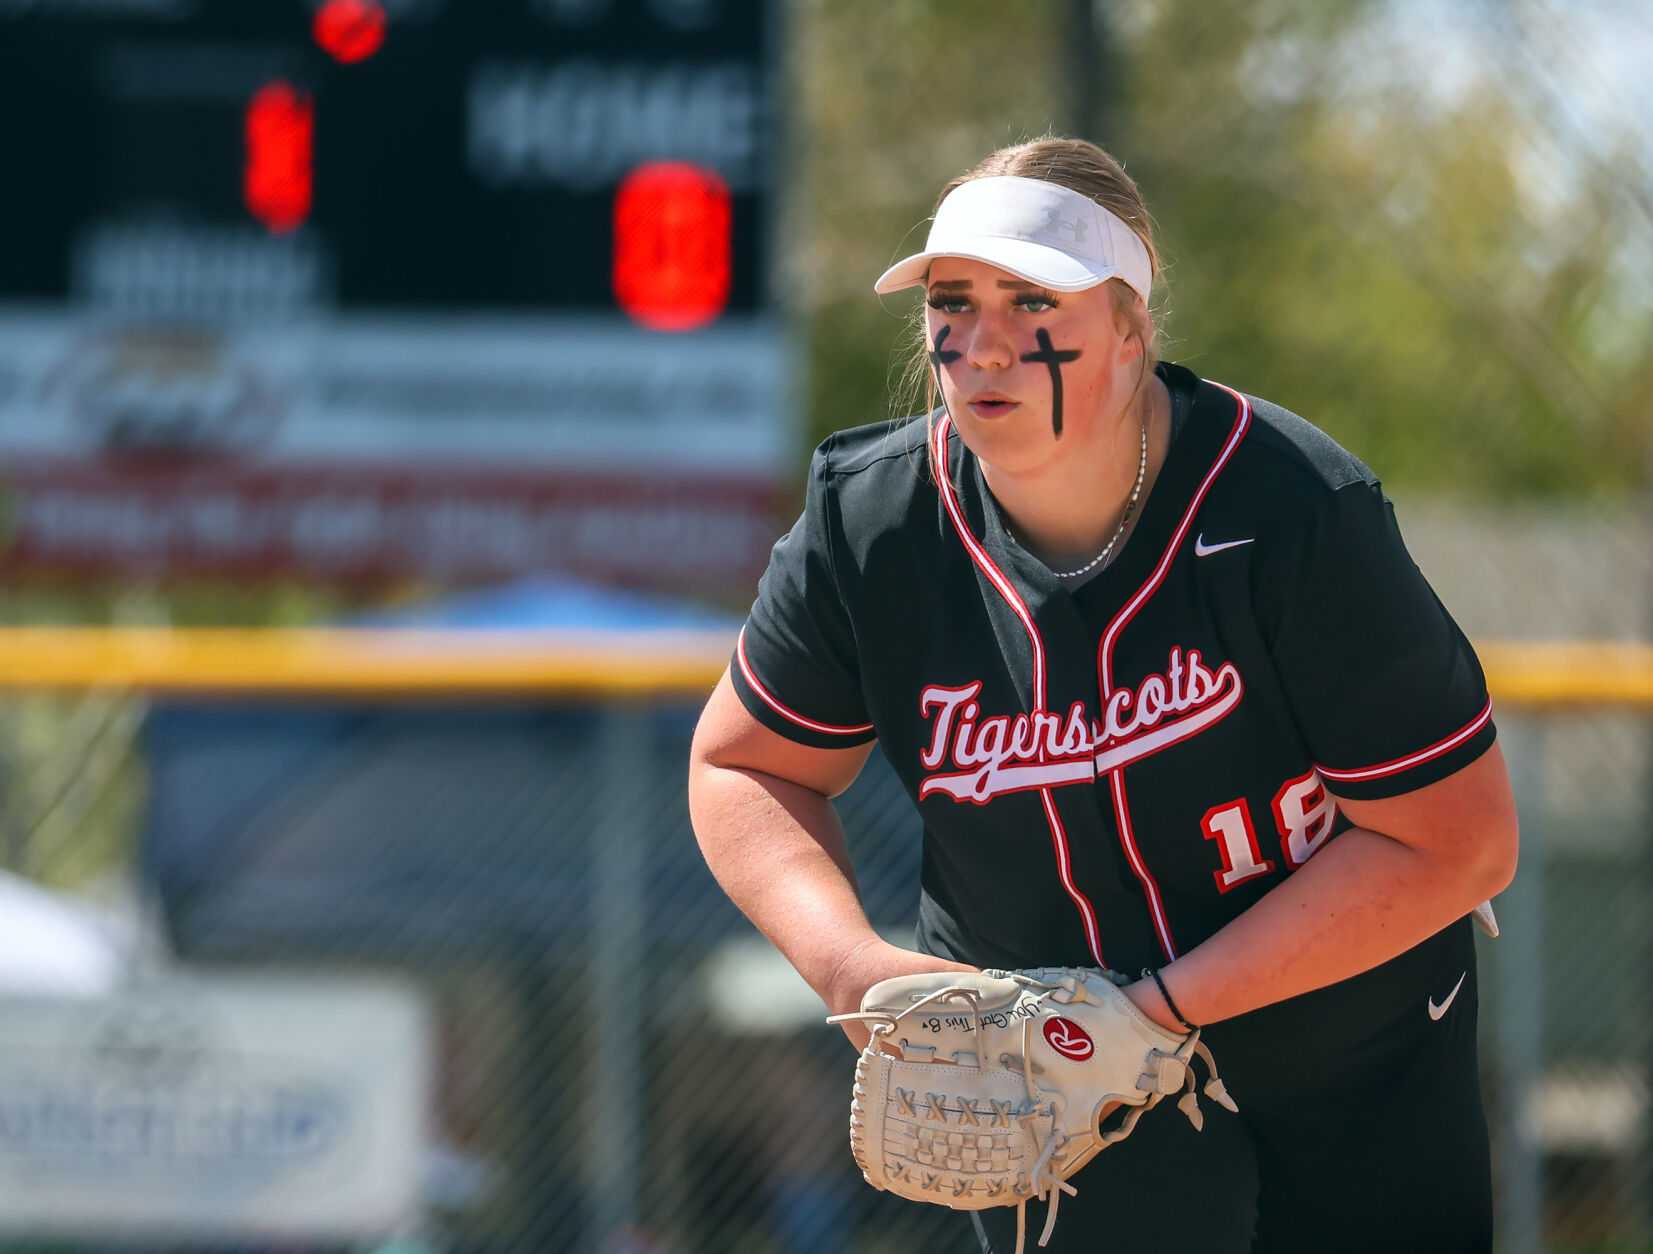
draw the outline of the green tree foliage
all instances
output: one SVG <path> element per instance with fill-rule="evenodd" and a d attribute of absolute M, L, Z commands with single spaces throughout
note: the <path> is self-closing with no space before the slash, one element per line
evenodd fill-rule
<path fill-rule="evenodd" d="M 1653 308 L 1635 274 L 1648 271 L 1653 179 L 1630 147 L 1595 152 L 1544 112 L 1553 105 L 1531 70 L 1533 25 L 1437 29 L 1390 6 L 1350 0 L 1161 0 L 1156 4 L 1104 5 L 1108 104 L 1097 134 L 1138 179 L 1158 220 L 1168 268 L 1162 312 L 1168 357 L 1302 412 L 1406 488 L 1501 497 L 1623 492 L 1643 482 L 1653 395 Z M 801 80 L 801 256 L 786 285 L 808 330 L 813 433 L 889 414 L 886 386 L 911 297 L 877 302 L 870 281 L 921 232 L 939 185 L 993 147 L 1058 127 L 1067 91 L 1060 72 L 1067 4 L 847 3 L 801 6 L 796 31 Z"/>
<path fill-rule="evenodd" d="M 945 5 L 924 0 L 811 0 L 796 7 L 789 49 L 799 94 L 794 126 L 798 181 L 783 232 L 791 242 L 780 278 L 784 302 L 802 319 L 808 342 L 808 411 L 816 436 L 891 414 L 886 378 L 912 297 L 877 298 L 871 290 L 876 275 L 925 236 L 923 222 L 943 181 L 993 147 L 1042 132 L 1055 124 L 1054 53 L 1046 15 L 990 0 L 963 0 Z"/>

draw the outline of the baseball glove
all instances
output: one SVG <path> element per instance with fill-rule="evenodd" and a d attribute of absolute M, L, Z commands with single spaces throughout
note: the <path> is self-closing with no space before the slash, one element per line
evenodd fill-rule
<path fill-rule="evenodd" d="M 1197 1130 L 1203 1127 L 1191 1061 L 1198 1054 L 1209 1072 L 1205 1094 L 1230 1110 L 1237 1110 L 1197 1032 L 1171 1033 L 1150 1020 L 1120 991 L 1110 973 L 1073 968 L 922 974 L 885 980 L 866 991 L 859 1013 L 835 1016 L 829 1022 L 857 1020 L 870 1024 L 871 1040 L 857 1062 L 849 1129 L 852 1152 L 868 1183 L 912 1200 L 969 1210 L 1015 1205 L 1018 1211 L 1017 1254 L 1023 1254 L 1027 1200 L 1049 1198 L 1042 1247 L 1054 1229 L 1060 1194 L 1078 1192 L 1066 1181 L 1101 1150 L 1129 1136 L 1141 1116 L 1165 1097 L 1186 1088 L 1177 1104 Z"/>

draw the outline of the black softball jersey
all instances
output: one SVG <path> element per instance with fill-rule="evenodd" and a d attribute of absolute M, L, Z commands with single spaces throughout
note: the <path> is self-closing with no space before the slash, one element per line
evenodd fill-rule
<path fill-rule="evenodd" d="M 1130 973 L 1165 964 L 1212 935 L 1348 828 L 1334 798 L 1375 799 L 1416 790 L 1459 770 L 1490 748 L 1495 734 L 1483 673 L 1470 645 L 1406 551 L 1391 505 L 1370 469 L 1311 424 L 1282 408 L 1161 364 L 1179 418 L 1166 460 L 1122 553 L 1099 574 L 1072 591 L 1012 538 L 975 460 L 944 415 L 839 431 L 814 453 L 803 516 L 777 544 L 732 661 L 733 684 L 751 715 L 778 734 L 815 747 L 850 747 L 877 737 L 924 822 L 918 946 L 925 951 L 983 966 L 1096 965 Z"/>

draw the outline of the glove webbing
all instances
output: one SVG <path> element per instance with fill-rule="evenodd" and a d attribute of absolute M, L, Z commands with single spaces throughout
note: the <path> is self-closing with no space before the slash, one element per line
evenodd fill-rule
<path fill-rule="evenodd" d="M 1016 1117 L 1041 1149 L 1030 1172 L 1030 1184 L 1034 1196 L 1043 1201 L 1049 1195 L 1046 1223 L 1038 1243 L 1041 1248 L 1046 1245 L 1054 1229 L 1059 1199 L 1062 1193 L 1077 1195 L 1077 1188 L 1052 1176 L 1046 1180 L 1050 1162 L 1062 1141 L 1056 1130 L 1056 1101 L 1040 1101 L 1028 1067 L 1020 1067 L 1028 1095 L 1028 1103 Z M 876 1049 L 879 1039 L 890 1034 L 902 1019 L 935 1002 L 964 999 L 969 1005 L 972 1018 L 979 1018 L 979 997 L 976 990 L 959 986 L 948 986 L 922 997 L 898 1012 L 854 1012 L 828 1017 L 828 1023 L 873 1021 L 868 1049 Z M 1024 1197 L 1017 1202 L 1017 1241 L 1015 1254 L 1023 1254 L 1025 1239 L 1025 1212 L 1028 1198 Z M 1031 1055 L 1031 1019 L 1022 1022 L 1024 1060 Z M 1042 1140 L 1034 1121 L 1042 1116 L 1052 1117 L 1052 1133 Z M 1059 987 L 1017 975 L 1016 979 L 1030 986 L 1051 989 Z M 1000 1061 L 1007 1066 L 1013 1062 L 1009 1055 L 1002 1055 Z M 1131 1112 L 1139 1116 L 1141 1112 L 1139 1107 Z"/>
<path fill-rule="evenodd" d="M 1054 1100 L 1040 1102 L 1029 1068 L 1022 1068 L 1029 1101 L 1017 1117 L 1041 1150 L 1029 1174 L 1033 1196 L 1047 1203 L 1047 1218 L 1037 1245 L 1043 1249 L 1053 1233 L 1061 1194 L 1077 1195 L 1077 1187 L 1048 1174 L 1050 1161 L 1065 1140 L 1056 1131 L 1059 1121 Z M 1197 1131 L 1203 1130 L 1203 1113 L 1199 1111 L 1192 1057 L 1197 1056 L 1205 1063 L 1210 1077 L 1203 1087 L 1205 1095 L 1236 1114 L 1239 1110 L 1219 1077 L 1213 1055 L 1200 1039 L 1198 1028 L 1189 1033 L 1178 1055 L 1186 1048 L 1190 1056 L 1184 1060 L 1187 1073 L 1186 1091 L 1176 1104 Z M 973 988 L 950 986 L 931 992 L 898 1012 L 852 1012 L 829 1017 L 827 1023 L 873 1022 L 868 1049 L 875 1049 L 880 1039 L 891 1034 L 902 1019 L 933 1003 L 963 998 L 969 1005 L 972 1018 L 979 1016 L 979 995 Z M 1145 1110 L 1145 1106 L 1131 1106 L 1119 1126 L 1105 1133 L 1100 1126 L 1100 1114 L 1092 1130 L 1097 1139 L 1111 1145 L 1128 1137 Z M 1017 1240 L 1014 1254 L 1023 1254 L 1025 1246 L 1025 1213 L 1028 1197 L 1017 1202 Z M 1063 987 L 1014 972 L 1005 973 L 1026 986 L 1050 992 L 1060 991 Z M 1023 1019 L 1022 1058 L 1031 1058 L 1032 1019 Z M 1052 1116 L 1052 1133 L 1042 1140 L 1033 1121 L 1042 1116 Z M 1008 1054 L 999 1059 L 1005 1066 L 1014 1063 Z"/>

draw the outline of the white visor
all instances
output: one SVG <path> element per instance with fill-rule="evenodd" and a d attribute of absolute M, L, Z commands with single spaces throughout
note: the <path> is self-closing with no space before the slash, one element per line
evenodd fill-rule
<path fill-rule="evenodd" d="M 1088 197 L 1048 181 L 1011 176 L 971 179 L 954 190 L 937 209 L 924 249 L 889 268 L 875 283 L 875 292 L 885 294 L 924 283 L 930 262 L 937 257 L 963 257 L 996 266 L 1031 282 L 1058 291 L 1085 290 L 1117 276 L 1147 300 L 1151 289 L 1151 265 L 1144 242 L 1119 217 Z"/>

